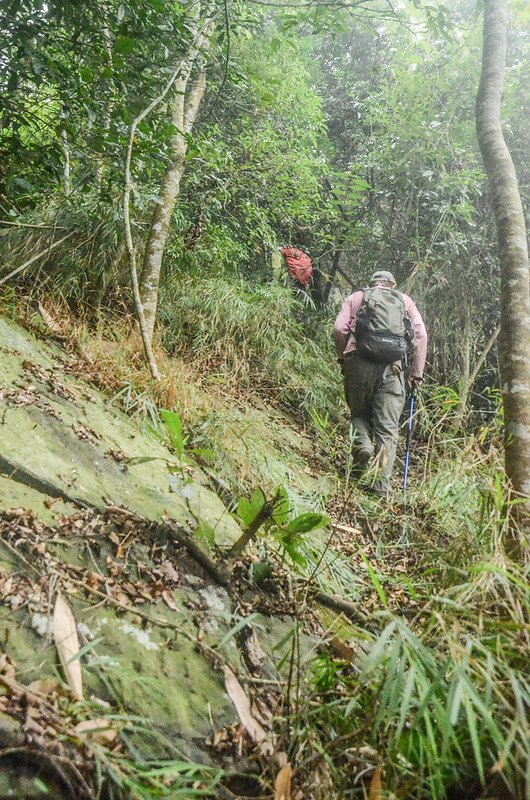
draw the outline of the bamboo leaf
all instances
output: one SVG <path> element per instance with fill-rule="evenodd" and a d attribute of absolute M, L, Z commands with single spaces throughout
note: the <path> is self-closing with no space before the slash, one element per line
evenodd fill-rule
<path fill-rule="evenodd" d="M 59 657 L 67 682 L 74 696 L 78 699 L 83 699 L 83 692 L 81 667 L 78 655 L 80 650 L 75 620 L 70 607 L 60 592 L 56 596 L 53 619 L 53 634 Z"/>
<path fill-rule="evenodd" d="M 380 580 L 377 575 L 370 562 L 363 552 L 362 550 L 359 550 L 362 559 L 366 566 L 370 577 L 378 595 L 381 601 L 385 608 L 388 608 L 388 599 Z"/>
<path fill-rule="evenodd" d="M 291 764 L 287 762 L 280 770 L 275 779 L 275 800 L 290 800 L 291 796 L 291 787 L 293 770 Z"/>

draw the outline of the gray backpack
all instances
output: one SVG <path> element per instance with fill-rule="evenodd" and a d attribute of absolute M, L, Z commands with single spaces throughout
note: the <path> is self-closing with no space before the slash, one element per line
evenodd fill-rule
<path fill-rule="evenodd" d="M 406 311 L 403 295 L 399 290 L 377 287 L 371 287 L 363 291 L 363 300 L 357 316 L 355 331 L 356 346 L 357 352 L 370 361 L 388 364 L 405 359 L 413 346 L 413 328 Z"/>

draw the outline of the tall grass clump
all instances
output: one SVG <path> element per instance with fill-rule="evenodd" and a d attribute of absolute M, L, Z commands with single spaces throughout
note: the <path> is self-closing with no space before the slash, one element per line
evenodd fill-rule
<path fill-rule="evenodd" d="M 354 643 L 358 652 L 351 665 L 319 663 L 310 705 L 302 710 L 303 719 L 298 720 L 297 762 L 309 751 L 327 751 L 335 788 L 331 794 L 311 794 L 315 797 L 363 798 L 362 773 L 370 775 L 374 767 L 380 766 L 388 796 L 436 800 L 479 798 L 484 787 L 500 780 L 516 798 L 527 798 L 529 789 L 530 745 L 528 715 L 530 696 L 524 645 L 520 635 L 524 622 L 507 632 L 505 619 L 486 618 L 483 632 L 455 609 L 450 611 L 434 604 L 414 625 L 396 617 L 367 642 L 365 635 Z"/>
<path fill-rule="evenodd" d="M 37 287 L 46 292 L 46 297 L 60 297 L 73 307 L 98 310 L 110 285 L 117 283 L 124 269 L 123 223 L 120 205 L 90 190 L 68 198 L 51 196 L 47 202 L 11 221 L 13 225 L 0 228 L 0 254 L 2 261 L 1 277 L 37 256 L 35 261 L 14 278 L 14 282 L 27 289 Z M 63 242 L 55 246 L 63 238 Z"/>
<path fill-rule="evenodd" d="M 205 377 L 267 391 L 268 396 L 289 403 L 306 411 L 313 408 L 336 415 L 339 404 L 340 389 L 331 346 L 331 333 L 329 321 L 312 311 L 305 323 L 303 305 L 291 290 L 277 283 L 251 284 L 238 277 L 182 277 L 164 293 L 160 317 L 165 327 L 164 342 L 169 349 L 187 353 L 198 365 Z"/>
<path fill-rule="evenodd" d="M 494 421 L 488 431 L 456 437 L 436 426 L 427 430 L 427 441 L 417 443 L 411 486 L 405 503 L 396 496 L 391 503 L 373 506 L 366 519 L 374 540 L 357 546 L 370 554 L 363 557 L 365 569 L 359 569 L 359 560 L 333 557 L 333 570 L 319 558 L 320 583 L 326 591 L 355 601 L 366 622 L 353 624 L 340 617 L 330 627 L 342 637 L 342 645 L 318 656 L 309 678 L 300 675 L 285 723 L 286 741 L 304 793 L 316 800 L 355 800 L 368 797 L 416 800 L 526 800 L 530 795 L 530 684 L 528 668 L 530 647 L 530 589 L 528 564 L 512 561 L 504 549 L 513 528 L 511 503 L 503 486 L 502 454 Z"/>

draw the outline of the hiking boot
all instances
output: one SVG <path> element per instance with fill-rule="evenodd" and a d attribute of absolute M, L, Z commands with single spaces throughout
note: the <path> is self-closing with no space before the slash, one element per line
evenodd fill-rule
<path fill-rule="evenodd" d="M 388 499 L 388 491 L 372 486 L 374 485 L 366 484 L 361 487 L 364 492 L 368 495 L 374 498 L 381 499 Z"/>
<path fill-rule="evenodd" d="M 373 455 L 373 450 L 369 450 L 360 448 L 356 448 L 353 452 L 353 457 L 355 464 L 360 470 L 364 470 L 367 466 L 369 462 Z"/>
<path fill-rule="evenodd" d="M 390 487 L 385 481 L 381 480 L 376 480 L 370 485 L 365 487 L 365 491 L 370 494 L 379 498 L 388 499 L 390 492 Z"/>

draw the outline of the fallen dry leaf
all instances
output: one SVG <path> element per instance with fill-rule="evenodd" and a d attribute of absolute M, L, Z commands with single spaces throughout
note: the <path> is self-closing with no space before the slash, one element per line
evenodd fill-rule
<path fill-rule="evenodd" d="M 291 796 L 291 786 L 293 770 L 291 764 L 287 762 L 280 770 L 275 781 L 275 800 L 290 800 Z"/>
<path fill-rule="evenodd" d="M 369 800 L 382 800 L 383 797 L 382 792 L 382 769 L 379 765 L 375 770 L 372 777 L 370 782 L 369 795 Z"/>
<path fill-rule="evenodd" d="M 340 657 L 346 661 L 352 661 L 355 654 L 353 649 L 345 642 L 339 637 L 333 636 L 330 642 L 333 649 Z"/>
<path fill-rule="evenodd" d="M 255 630 L 252 626 L 248 626 L 247 630 L 242 632 L 242 642 L 245 658 L 247 665 L 251 672 L 256 673 L 261 672 L 266 659 L 266 655 L 260 643 L 259 639 Z"/>
<path fill-rule="evenodd" d="M 241 722 L 251 738 L 257 744 L 262 745 L 261 749 L 263 753 L 272 753 L 273 749 L 271 743 L 265 741 L 267 736 L 266 732 L 259 722 L 253 716 L 251 710 L 250 702 L 248 698 L 233 672 L 229 667 L 225 666 L 224 669 L 225 685 L 227 692 L 235 707 Z"/>
<path fill-rule="evenodd" d="M 88 735 L 93 740 L 99 744 L 104 745 L 110 744 L 117 738 L 117 731 L 111 727 L 109 720 L 102 718 L 93 718 L 95 719 L 85 720 L 79 723 L 75 727 L 75 731 L 79 736 L 84 737 Z"/>
<path fill-rule="evenodd" d="M 178 612 L 179 609 L 175 602 L 171 593 L 169 590 L 163 590 L 161 595 L 167 606 L 171 609 Z"/>
<path fill-rule="evenodd" d="M 26 734 L 30 737 L 33 742 L 37 742 L 42 745 L 44 745 L 44 740 L 45 728 L 35 719 L 32 716 L 28 715 L 25 722 L 24 727 Z"/>
<path fill-rule="evenodd" d="M 58 324 L 44 307 L 40 301 L 38 307 L 41 316 L 48 327 L 51 331 L 57 334 L 62 334 L 62 327 Z"/>
<path fill-rule="evenodd" d="M 167 579 L 179 582 L 180 577 L 178 572 L 173 565 L 169 560 L 166 560 L 161 563 L 160 570 Z"/>
<path fill-rule="evenodd" d="M 59 656 L 67 682 L 74 696 L 78 699 L 83 699 L 81 664 L 79 658 L 74 658 L 79 652 L 79 643 L 74 616 L 68 604 L 60 592 L 58 592 L 54 609 L 53 624 L 53 634 Z"/>
<path fill-rule="evenodd" d="M 10 658 L 4 653 L 0 653 L 0 674 L 2 674 L 6 677 L 10 679 L 15 678 L 15 668 Z"/>
<path fill-rule="evenodd" d="M 28 690 L 34 693 L 44 695 L 50 695 L 60 690 L 60 684 L 56 679 L 52 678 L 46 679 L 38 679 L 32 682 L 28 686 Z"/>

